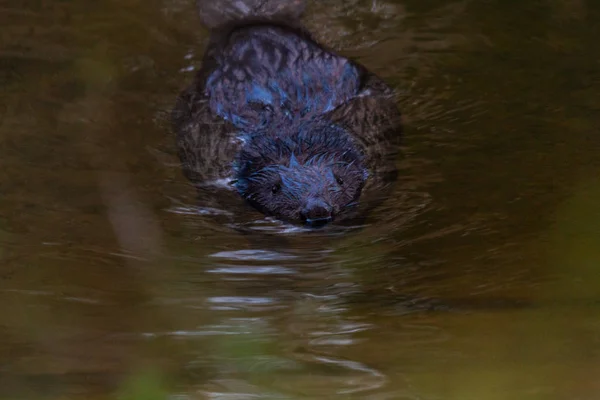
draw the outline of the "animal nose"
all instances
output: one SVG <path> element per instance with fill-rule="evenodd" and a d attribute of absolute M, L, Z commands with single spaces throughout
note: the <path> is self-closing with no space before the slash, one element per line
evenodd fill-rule
<path fill-rule="evenodd" d="M 332 207 L 323 201 L 318 200 L 316 201 L 312 201 L 307 204 L 301 212 L 301 217 L 306 224 L 311 226 L 316 227 L 322 226 L 332 221 L 333 217 Z"/>

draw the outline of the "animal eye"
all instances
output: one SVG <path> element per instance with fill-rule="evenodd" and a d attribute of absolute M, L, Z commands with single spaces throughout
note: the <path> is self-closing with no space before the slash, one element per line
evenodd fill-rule
<path fill-rule="evenodd" d="M 336 177 L 336 181 L 338 184 L 338 185 L 342 186 L 344 183 L 343 179 L 341 177 L 337 176 Z"/>
<path fill-rule="evenodd" d="M 281 189 L 281 185 L 278 183 L 276 184 L 274 184 L 271 189 L 272 193 L 275 194 Z"/>

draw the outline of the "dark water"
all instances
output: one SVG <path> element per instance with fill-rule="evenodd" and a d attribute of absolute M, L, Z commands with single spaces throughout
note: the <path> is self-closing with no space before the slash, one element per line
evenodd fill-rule
<path fill-rule="evenodd" d="M 396 192 L 356 230 L 308 232 L 276 226 L 247 209 L 237 210 L 220 203 L 200 208 L 194 191 L 181 174 L 167 117 L 176 95 L 190 80 L 201 57 L 205 36 L 190 0 L 67 1 L 4 0 L 0 6 L 0 398 L 11 399 L 461 399 L 591 399 L 600 396 L 600 12 L 600 2 L 588 0 L 358 1 L 327 0 L 311 7 L 306 20 L 315 35 L 344 54 L 355 57 L 393 84 L 407 124 L 405 145 Z"/>

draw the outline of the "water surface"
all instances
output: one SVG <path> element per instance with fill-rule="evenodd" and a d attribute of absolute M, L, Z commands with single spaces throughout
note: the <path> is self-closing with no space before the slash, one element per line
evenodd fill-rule
<path fill-rule="evenodd" d="M 167 116 L 178 92 L 188 84 L 199 65 L 206 37 L 190 0 L 62 1 L 6 0 L 0 6 L 0 192 L 0 399 L 59 399 L 162 398 L 183 399 L 588 399 L 598 397 L 600 366 L 600 171 L 600 45 L 600 3 L 585 0 L 357 1 L 328 0 L 311 6 L 305 21 L 318 38 L 341 53 L 354 57 L 394 85 L 406 124 L 400 179 L 392 196 L 358 227 L 310 232 L 279 225 L 208 190 L 200 200 L 181 173 Z"/>

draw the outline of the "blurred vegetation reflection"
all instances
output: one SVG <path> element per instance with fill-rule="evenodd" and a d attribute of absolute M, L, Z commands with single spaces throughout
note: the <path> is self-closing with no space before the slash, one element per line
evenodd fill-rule
<path fill-rule="evenodd" d="M 200 62 L 207 33 L 200 26 L 192 0 L 69 1 L 6 0 L 0 7 L 0 190 L 0 360 L 0 399 L 321 399 L 592 399 L 600 393 L 600 301 L 600 189 L 598 128 L 600 121 L 600 3 L 582 0 L 488 1 L 396 0 L 312 2 L 305 22 L 318 38 L 345 55 L 355 57 L 395 86 L 406 123 L 406 141 L 397 191 L 356 230 L 306 233 L 274 227 L 257 215 L 210 192 L 200 199 L 181 174 L 167 117 L 176 95 L 190 80 Z"/>

